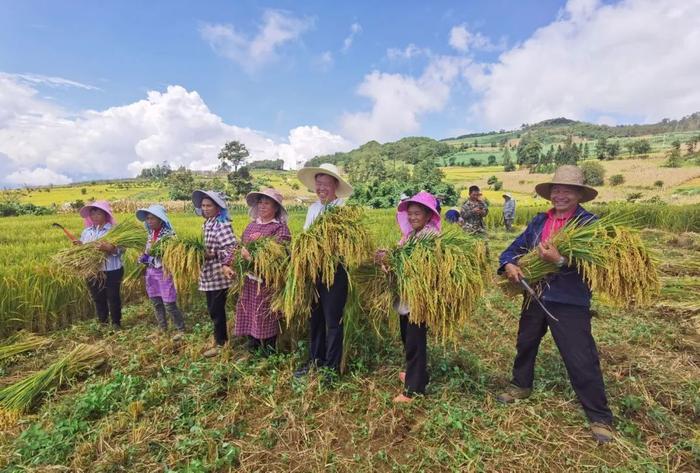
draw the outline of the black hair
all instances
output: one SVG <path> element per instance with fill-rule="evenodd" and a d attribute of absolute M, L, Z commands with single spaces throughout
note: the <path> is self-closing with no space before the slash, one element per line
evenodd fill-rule
<path fill-rule="evenodd" d="M 480 188 L 478 186 L 474 185 L 471 185 L 468 190 L 470 194 L 473 192 L 480 192 Z"/>

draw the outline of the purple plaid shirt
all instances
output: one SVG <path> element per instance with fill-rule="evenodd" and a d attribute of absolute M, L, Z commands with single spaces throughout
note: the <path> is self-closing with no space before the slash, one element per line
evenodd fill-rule
<path fill-rule="evenodd" d="M 221 222 L 215 218 L 211 218 L 206 220 L 203 226 L 204 242 L 206 250 L 214 252 L 215 256 L 213 259 L 206 259 L 200 271 L 199 286 L 199 291 L 213 291 L 227 288 L 231 286 L 232 281 L 226 278 L 222 271 L 222 265 L 229 265 L 233 257 L 233 251 L 237 244 L 230 222 Z"/>

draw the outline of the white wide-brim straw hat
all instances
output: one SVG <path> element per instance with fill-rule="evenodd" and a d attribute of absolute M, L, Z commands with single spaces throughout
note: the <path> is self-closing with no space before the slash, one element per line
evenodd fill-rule
<path fill-rule="evenodd" d="M 259 198 L 264 196 L 270 198 L 278 204 L 278 210 L 276 218 L 282 222 L 287 222 L 288 218 L 288 214 L 283 204 L 283 197 L 281 193 L 275 189 L 271 188 L 267 188 L 259 191 L 255 191 L 251 192 L 246 195 L 246 204 L 250 207 L 249 214 L 252 219 L 257 219 L 258 216 L 257 211 L 257 203 Z"/>
<path fill-rule="evenodd" d="M 545 199 L 550 200 L 551 190 L 554 185 L 563 185 L 574 186 L 578 188 L 582 191 L 583 195 L 581 202 L 587 202 L 595 199 L 598 194 L 597 190 L 584 184 L 584 175 L 582 169 L 574 165 L 562 165 L 556 169 L 552 180 L 549 182 L 537 184 L 535 188 L 536 193 Z"/>
<path fill-rule="evenodd" d="M 339 170 L 335 165 L 328 163 L 324 163 L 317 167 L 306 167 L 299 170 L 297 174 L 299 180 L 310 190 L 315 190 L 315 177 L 319 174 L 326 174 L 338 180 L 338 186 L 336 190 L 337 197 L 342 198 L 348 197 L 352 194 L 353 190 L 352 186 L 341 176 Z"/>

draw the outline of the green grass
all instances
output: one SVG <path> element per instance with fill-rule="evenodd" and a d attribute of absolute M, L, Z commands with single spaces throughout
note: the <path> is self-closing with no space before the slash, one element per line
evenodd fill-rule
<path fill-rule="evenodd" d="M 643 232 L 645 240 L 660 252 L 665 263 L 662 295 L 653 309 L 618 312 L 596 302 L 593 329 L 597 341 L 611 407 L 617 418 L 617 436 L 614 444 L 598 448 L 588 435 L 584 418 L 567 380 L 565 369 L 550 336 L 546 336 L 538 357 L 535 392 L 529 400 L 504 408 L 493 397 L 507 384 L 514 351 L 519 303 L 492 287 L 459 337 L 457 347 L 449 349 L 430 343 L 431 382 L 427 396 L 410 406 L 393 406 L 391 399 L 400 389 L 397 375 L 403 364 L 398 333 L 365 331 L 348 344 L 348 372 L 331 388 L 321 385 L 316 377 L 296 382 L 291 373 L 306 355 L 305 338 L 269 360 L 249 357 L 240 339 L 220 360 L 204 360 L 199 355 L 212 331 L 201 296 L 187 311 L 187 340 L 178 344 L 166 338 L 149 339 L 156 325 L 149 303 L 133 304 L 126 307 L 123 332 L 102 331 L 91 319 L 51 333 L 52 349 L 18 357 L 0 366 L 2 386 L 48 365 L 76 341 L 87 343 L 102 342 L 110 348 L 109 368 L 48 393 L 20 425 L 6 426 L 0 441 L 0 469 L 7 471 L 188 471 L 192 472 L 241 471 L 598 471 L 640 472 L 695 471 L 700 465 L 698 421 L 700 417 L 700 370 L 697 357 L 698 289 L 700 274 L 689 272 L 678 278 L 676 272 L 698 256 L 695 246 L 676 242 L 676 235 L 656 230 Z M 374 237 L 389 244 L 398 238 L 392 211 L 372 211 L 369 216 Z M 0 220 L 22 223 L 34 239 L 61 240 L 60 232 L 44 227 L 49 220 L 17 218 Z M 181 233 L 198 231 L 201 220 L 194 216 L 174 215 L 175 225 Z M 491 254 L 498 254 L 514 235 L 492 230 L 490 238 Z M 292 214 L 292 232 L 298 232 L 303 214 Z M 23 238 L 24 232 L 10 233 L 0 226 L 0 236 Z M 239 234 L 246 221 L 236 214 L 233 224 Z M 65 220 L 75 230 L 77 217 Z"/>

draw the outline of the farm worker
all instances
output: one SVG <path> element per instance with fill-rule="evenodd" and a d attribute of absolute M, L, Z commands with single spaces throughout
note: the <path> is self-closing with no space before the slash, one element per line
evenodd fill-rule
<path fill-rule="evenodd" d="M 214 335 L 214 344 L 202 354 L 206 357 L 213 357 L 218 355 L 228 339 L 227 326 L 227 320 L 225 308 L 228 289 L 231 285 L 231 274 L 225 274 L 223 268 L 231 263 L 237 242 L 233 232 L 224 194 L 211 190 L 195 190 L 192 195 L 192 200 L 196 213 L 204 218 L 203 228 L 203 240 L 205 248 L 204 261 L 200 271 L 199 280 L 199 290 L 205 292 L 208 312 L 213 323 Z"/>
<path fill-rule="evenodd" d="M 400 372 L 399 377 L 404 385 L 403 391 L 392 400 L 397 403 L 410 403 L 416 394 L 424 394 L 429 380 L 429 375 L 427 369 L 427 327 L 425 323 L 417 324 L 409 321 L 410 307 L 403 301 L 396 301 L 394 307 L 399 315 L 401 339 L 404 347 L 406 368 L 406 372 Z M 400 203 L 397 209 L 397 220 L 402 236 L 398 244 L 403 245 L 412 237 L 424 235 L 431 233 L 439 233 L 441 228 L 441 218 L 436 206 L 436 200 L 429 192 L 421 191 L 412 197 Z M 387 254 L 385 250 L 378 250 L 374 260 L 384 268 L 384 263 Z"/>
<path fill-rule="evenodd" d="M 123 249 L 104 241 L 97 244 L 97 248 L 108 255 L 102 269 L 102 277 L 95 279 L 89 279 L 87 283 L 91 297 L 95 305 L 98 320 L 103 324 L 108 324 L 108 315 L 114 328 L 121 329 L 121 296 L 120 291 L 124 272 L 122 260 Z M 79 240 L 75 241 L 74 244 L 81 244 L 94 241 L 104 236 L 116 223 L 109 201 L 96 201 L 81 208 L 79 214 L 84 220 L 84 229 Z"/>
<path fill-rule="evenodd" d="M 459 223 L 460 215 L 458 210 L 456 209 L 451 209 L 446 212 L 445 217 L 448 222 L 453 223 Z"/>
<path fill-rule="evenodd" d="M 488 213 L 488 207 L 481 197 L 480 187 L 473 185 L 469 187 L 469 196 L 462 206 L 460 214 L 463 221 L 462 226 L 463 230 L 468 233 L 472 233 L 486 236 L 484 219 Z"/>
<path fill-rule="evenodd" d="M 248 273 L 245 277 L 244 283 L 236 308 L 236 322 L 234 332 L 234 336 L 247 336 L 249 341 L 249 350 L 254 351 L 260 350 L 265 355 L 274 351 L 279 328 L 279 320 L 283 314 L 271 311 L 271 300 L 273 295 L 266 285 L 264 281 L 254 274 Z M 246 245 L 260 238 L 270 237 L 281 243 L 287 243 L 291 241 L 291 234 L 287 225 L 288 215 L 282 203 L 283 199 L 281 192 L 271 188 L 255 192 L 250 192 L 246 197 L 246 202 L 249 207 L 249 215 L 251 220 L 244 230 L 241 238 L 242 244 Z M 248 261 L 252 261 L 252 255 L 245 247 L 241 247 L 241 256 Z"/>
<path fill-rule="evenodd" d="M 136 214 L 137 219 L 143 222 L 148 235 L 145 251 L 139 259 L 139 263 L 146 265 L 145 284 L 146 292 L 154 307 L 157 322 L 161 331 L 166 333 L 168 326 L 166 311 L 171 316 L 177 332 L 173 337 L 174 342 L 181 339 L 183 335 L 185 326 L 183 315 L 177 304 L 177 293 L 172 277 L 164 268 L 160 257 L 149 255 L 150 251 L 156 243 L 175 236 L 175 233 L 169 220 L 165 208 L 161 205 L 154 204 L 146 208 L 137 209 Z"/>
<path fill-rule="evenodd" d="M 508 232 L 512 231 L 512 227 L 515 217 L 516 202 L 513 198 L 511 194 L 505 193 L 502 195 L 504 199 L 503 213 L 504 221 L 506 229 Z"/>
<path fill-rule="evenodd" d="M 312 304 L 309 322 L 310 342 L 310 361 L 295 372 L 296 378 L 306 375 L 311 367 L 324 367 L 339 373 L 343 350 L 343 328 L 342 317 L 348 294 L 348 276 L 344 265 L 338 265 L 331 285 L 327 287 L 321 280 L 317 282 L 318 299 Z M 306 167 L 298 171 L 298 178 L 307 188 L 315 190 L 318 200 L 309 207 L 303 229 L 308 229 L 327 207 L 344 205 L 344 199 L 350 196 L 353 190 L 352 186 L 342 178 L 337 167 L 333 164 L 325 163 L 317 167 Z"/>
<path fill-rule="evenodd" d="M 579 205 L 594 199 L 598 191 L 585 185 L 582 170 L 576 166 L 565 165 L 556 169 L 553 179 L 549 182 L 539 184 L 535 187 L 536 193 L 553 204 L 551 209 L 535 216 L 525 229 L 500 256 L 498 273 L 517 283 L 524 275 L 518 264 L 518 258 L 536 247 L 541 259 L 556 265 L 561 269 L 541 285 L 541 300 L 559 322 L 551 321 L 539 305 L 533 301 L 524 304 L 520 317 L 516 346 L 517 352 L 513 367 L 511 384 L 506 391 L 498 396 L 499 401 L 506 403 L 529 397 L 532 391 L 535 361 L 541 339 L 549 328 L 565 364 L 572 386 L 590 423 L 592 434 L 598 442 L 605 443 L 612 440 L 612 414 L 608 406 L 596 345 L 591 332 L 590 291 L 581 274 L 571 262 L 549 243 L 549 239 L 573 218 L 583 222 L 597 218 Z"/>

